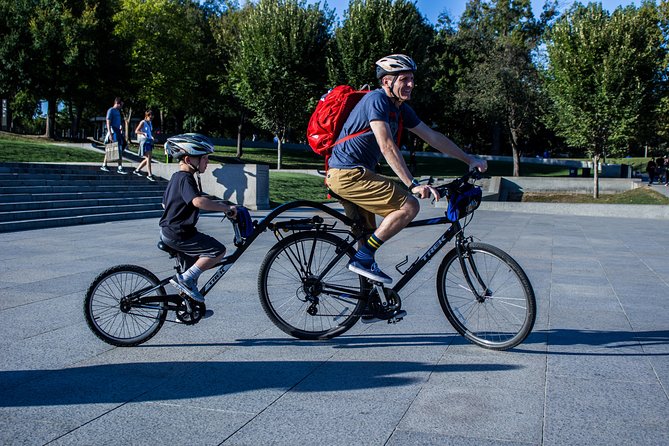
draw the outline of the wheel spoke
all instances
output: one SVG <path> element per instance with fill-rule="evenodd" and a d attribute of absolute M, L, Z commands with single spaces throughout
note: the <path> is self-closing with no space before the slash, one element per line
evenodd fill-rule
<path fill-rule="evenodd" d="M 134 306 L 126 302 L 126 297 L 141 290 L 145 292 L 144 296 L 154 296 L 165 294 L 159 286 L 158 281 L 150 272 L 142 268 L 130 265 L 122 265 L 108 270 L 100 275 L 89 288 L 84 305 L 88 324 L 95 334 L 106 342 L 114 345 L 123 346 L 136 345 L 149 339 L 161 328 L 166 316 L 166 302 L 160 302 L 150 306 L 141 305 Z"/>
<path fill-rule="evenodd" d="M 506 349 L 519 344 L 529 333 L 534 323 L 535 305 L 534 294 L 527 278 L 520 267 L 504 252 L 488 245 L 473 243 L 469 249 L 470 260 L 466 263 L 467 271 L 463 271 L 455 250 L 444 259 L 438 286 L 440 301 L 447 316 L 456 330 L 478 345 L 495 349 Z M 466 274 L 470 277 L 471 283 L 478 287 L 477 294 L 482 298 L 478 299 L 469 287 Z M 478 275 L 477 279 L 473 267 Z"/>
<path fill-rule="evenodd" d="M 338 255 L 337 250 L 344 242 L 336 236 L 327 233 L 310 231 L 296 234 L 285 238 L 269 252 L 261 267 L 259 278 L 259 289 L 261 301 L 266 312 L 272 321 L 285 332 L 300 338 L 313 339 L 332 337 L 345 331 L 357 321 L 358 308 L 361 304 L 359 300 L 361 283 L 360 278 L 346 267 L 352 253 L 341 256 L 334 265 L 331 265 Z"/>

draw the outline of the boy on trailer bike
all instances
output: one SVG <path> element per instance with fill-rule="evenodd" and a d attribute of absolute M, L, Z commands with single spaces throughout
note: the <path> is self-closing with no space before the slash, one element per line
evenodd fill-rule
<path fill-rule="evenodd" d="M 168 154 L 179 161 L 179 170 L 173 174 L 164 193 L 163 200 L 164 211 L 159 223 L 161 230 L 161 239 L 163 243 L 191 258 L 190 267 L 182 274 L 177 274 L 169 281 L 172 285 L 195 301 L 201 303 L 205 301 L 197 286 L 198 279 L 203 272 L 215 266 L 224 256 L 226 252 L 225 246 L 214 238 L 198 231 L 196 227 L 200 210 L 224 212 L 234 218 L 237 213 L 236 207 L 214 201 L 203 196 L 199 175 L 207 169 L 208 155 L 214 152 L 214 145 L 207 137 L 197 134 L 184 134 L 168 138 L 165 147 Z M 194 174 L 197 174 L 197 183 Z"/>
<path fill-rule="evenodd" d="M 392 54 L 376 61 L 376 75 L 380 83 L 380 88 L 365 95 L 350 113 L 337 140 L 345 140 L 334 146 L 328 164 L 326 183 L 329 189 L 342 199 L 346 213 L 349 217 L 363 220 L 367 231 L 371 234 L 348 265 L 348 269 L 377 283 L 392 284 L 392 279 L 380 270 L 375 261 L 375 253 L 382 244 L 398 233 L 412 221 L 419 211 L 419 203 L 412 193 L 424 198 L 434 197 L 437 201 L 440 195 L 432 186 L 419 184 L 412 176 L 395 141 L 401 125 L 444 154 L 458 159 L 469 165 L 470 169 L 477 168 L 482 172 L 487 169 L 486 161 L 467 154 L 445 135 L 432 129 L 420 120 L 408 103 L 414 86 L 414 76 L 417 66 L 411 58 L 402 54 Z M 373 172 L 382 155 L 407 189 L 400 188 L 394 181 Z M 402 310 L 393 310 L 392 314 L 385 314 L 383 319 L 400 318 L 407 314 Z M 376 227 L 375 214 L 383 217 L 381 224 Z M 364 131 L 369 130 L 347 140 L 347 136 Z"/>

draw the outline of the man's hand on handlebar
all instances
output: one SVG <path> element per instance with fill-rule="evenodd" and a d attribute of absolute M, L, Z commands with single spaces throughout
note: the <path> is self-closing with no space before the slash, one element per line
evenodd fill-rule
<path fill-rule="evenodd" d="M 471 170 L 476 168 L 477 169 L 482 173 L 486 171 L 487 169 L 487 161 L 483 159 L 477 158 L 472 156 L 471 158 L 470 156 L 469 169 Z"/>
<path fill-rule="evenodd" d="M 439 201 L 440 197 L 439 193 L 437 191 L 434 187 L 427 185 L 420 185 L 412 188 L 410 192 L 417 197 L 423 199 L 433 197 L 435 201 Z"/>

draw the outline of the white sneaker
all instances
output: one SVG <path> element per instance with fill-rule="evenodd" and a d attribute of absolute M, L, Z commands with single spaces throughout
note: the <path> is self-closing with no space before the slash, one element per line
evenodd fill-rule
<path fill-rule="evenodd" d="M 126 172 L 122 169 L 123 168 L 119 166 L 117 169 L 117 173 L 122 175 L 126 175 L 128 173 Z"/>
<path fill-rule="evenodd" d="M 110 172 L 110 169 L 105 165 L 101 166 L 100 169 L 101 171 Z"/>
<path fill-rule="evenodd" d="M 182 275 L 177 274 L 169 281 L 173 286 L 188 296 L 195 301 L 200 303 L 204 303 L 206 298 L 201 294 L 197 288 L 197 284 L 192 281 L 187 281 L 183 279 Z"/>
<path fill-rule="evenodd" d="M 134 169 L 133 174 L 138 176 L 142 176 L 141 172 L 139 170 L 135 170 Z"/>
<path fill-rule="evenodd" d="M 151 175 L 149 175 L 145 178 L 148 178 L 146 179 L 152 182 L 155 182 L 156 181 L 154 177 Z"/>

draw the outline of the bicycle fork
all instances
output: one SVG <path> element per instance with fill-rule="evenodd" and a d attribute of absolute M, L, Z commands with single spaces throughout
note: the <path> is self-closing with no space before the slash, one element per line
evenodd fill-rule
<path fill-rule="evenodd" d="M 470 289 L 479 303 L 483 302 L 487 299 L 492 296 L 492 292 L 484 282 L 480 275 L 469 246 L 471 240 L 460 237 L 456 241 L 456 248 L 461 268 L 465 279 Z M 473 275 L 479 286 L 475 286 L 470 275 Z M 477 290 L 482 289 L 482 294 Z"/>

